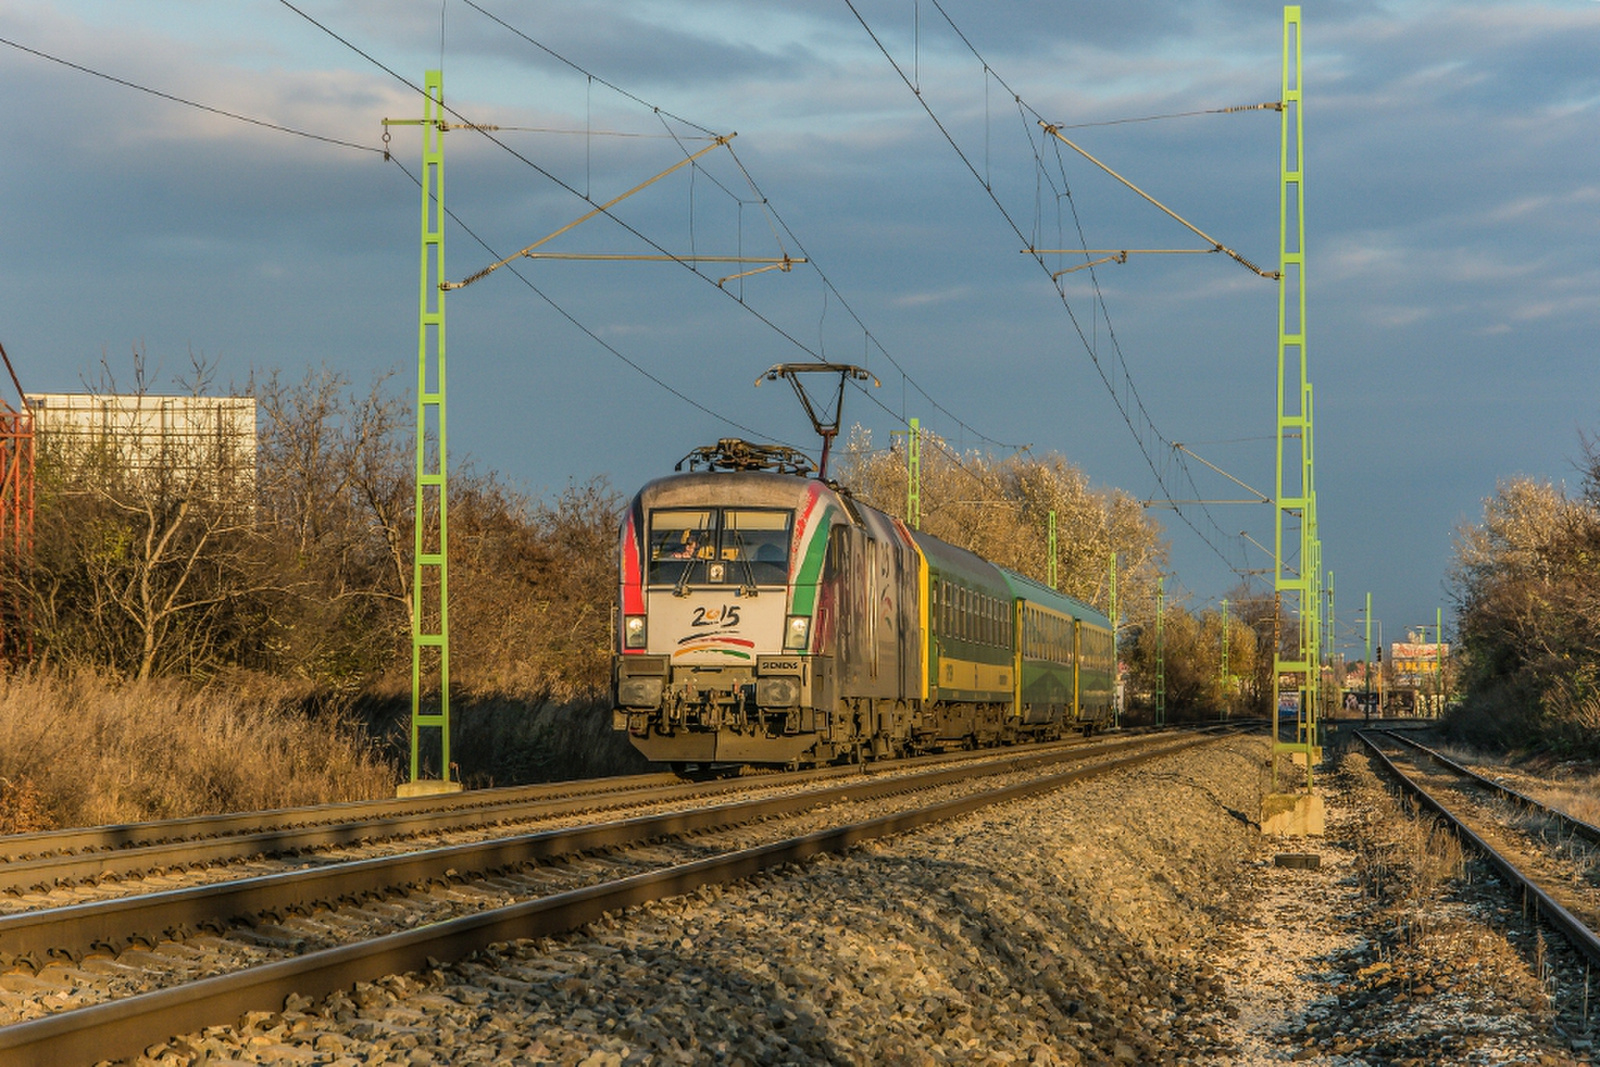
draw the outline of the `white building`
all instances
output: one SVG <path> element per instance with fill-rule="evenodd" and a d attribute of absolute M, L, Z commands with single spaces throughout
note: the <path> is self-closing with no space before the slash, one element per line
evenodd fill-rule
<path fill-rule="evenodd" d="M 35 418 L 35 433 L 40 457 L 56 456 L 68 460 L 98 457 L 116 464 L 143 482 L 185 489 L 197 482 L 211 481 L 216 489 L 254 493 L 256 453 L 256 402 L 254 398 L 144 395 L 29 394 L 26 400 Z"/>

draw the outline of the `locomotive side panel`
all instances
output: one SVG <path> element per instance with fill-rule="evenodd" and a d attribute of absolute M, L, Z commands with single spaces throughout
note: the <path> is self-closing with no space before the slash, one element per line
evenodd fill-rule
<path fill-rule="evenodd" d="M 914 648 L 917 641 L 916 556 L 889 518 L 876 510 L 857 505 L 851 509 L 857 525 L 835 527 L 830 539 L 830 566 L 840 600 L 849 607 L 841 613 L 841 629 L 850 635 L 839 643 L 841 696 L 898 700 L 920 695 L 920 681 L 916 678 Z"/>

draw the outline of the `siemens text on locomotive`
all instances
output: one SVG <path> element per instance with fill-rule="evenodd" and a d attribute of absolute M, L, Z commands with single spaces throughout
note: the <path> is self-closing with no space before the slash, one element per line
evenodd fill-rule
<path fill-rule="evenodd" d="M 774 450 L 727 439 L 694 454 L 709 459 L 714 469 L 670 476 L 648 483 L 631 501 L 621 527 L 619 620 L 614 668 L 614 723 L 647 758 L 681 766 L 719 763 L 794 765 L 1055 738 L 1070 730 L 1088 731 L 1112 719 L 1115 655 L 1109 619 L 1088 605 L 915 529 L 798 468 L 758 469 Z"/>

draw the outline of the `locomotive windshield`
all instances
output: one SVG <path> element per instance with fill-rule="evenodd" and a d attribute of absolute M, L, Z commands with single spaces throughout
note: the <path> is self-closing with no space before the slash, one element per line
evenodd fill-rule
<path fill-rule="evenodd" d="M 787 583 L 792 512 L 784 510 L 731 508 L 659 509 L 650 513 L 648 582 L 652 585 L 681 585 L 691 583 L 750 585 L 777 585 Z"/>

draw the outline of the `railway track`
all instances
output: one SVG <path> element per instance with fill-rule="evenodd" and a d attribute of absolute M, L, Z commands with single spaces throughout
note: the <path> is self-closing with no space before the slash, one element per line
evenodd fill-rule
<path fill-rule="evenodd" d="M 901 773 L 822 782 L 812 788 L 577 827 L 568 827 L 162 892 L 0 917 L 0 945 L 17 945 L 13 959 L 26 965 L 0 979 L 0 1064 L 68 1063 L 131 1056 L 175 1033 L 233 1021 L 250 1011 L 278 1011 L 289 993 L 316 998 L 351 984 L 426 966 L 428 959 L 456 959 L 496 941 L 564 932 L 611 911 L 719 882 L 1009 800 L 1053 790 L 1074 780 L 1159 757 L 1208 740 L 1205 735 L 1178 740 L 1166 735 L 1101 746 L 1034 750 Z"/>
<path fill-rule="evenodd" d="M 1440 817 L 1495 868 L 1513 890 L 1593 964 L 1600 964 L 1600 830 L 1481 775 L 1409 738 L 1380 731 L 1361 731 L 1357 735 L 1375 756 L 1421 803 Z"/>
<path fill-rule="evenodd" d="M 644 812 L 661 806 L 713 802 L 737 794 L 801 789 L 820 781 L 912 773 L 921 768 L 952 765 L 978 758 L 970 753 L 955 753 L 866 766 L 827 767 L 797 772 L 765 773 L 692 783 L 664 774 L 483 791 L 404 801 L 387 800 L 0 837 L 0 914 L 80 903 L 170 888 L 175 879 L 189 884 L 271 875 L 280 871 L 492 836 L 508 836 L 518 827 L 545 826 L 576 818 L 591 819 L 598 813 Z M 1086 742 L 1071 741 L 1029 750 L 1043 752 L 1072 750 Z M 17 951 L 0 943 L 0 966 Z"/>

